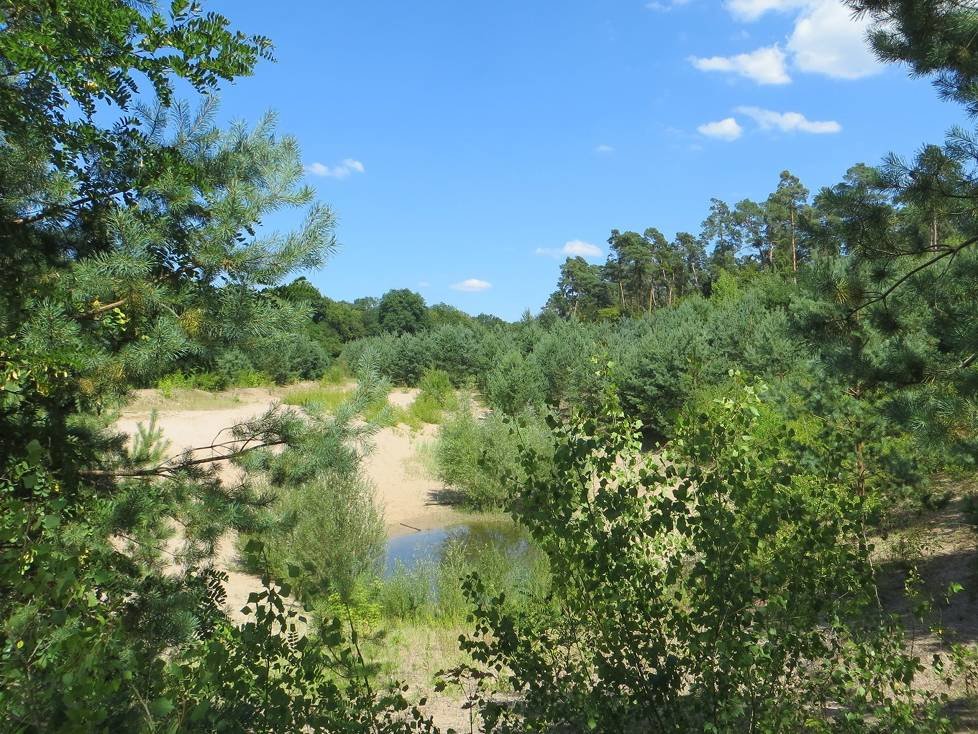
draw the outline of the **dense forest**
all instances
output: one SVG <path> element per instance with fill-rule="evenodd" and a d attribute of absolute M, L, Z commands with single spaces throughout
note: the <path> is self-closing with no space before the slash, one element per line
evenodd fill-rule
<path fill-rule="evenodd" d="M 307 279 L 336 249 L 334 212 L 305 184 L 297 140 L 277 132 L 274 116 L 221 129 L 215 122 L 219 87 L 274 60 L 272 40 L 235 30 L 230 20 L 189 1 L 0 0 L 0 367 L 0 731 L 110 731 L 401 732 L 438 730 L 421 696 L 384 673 L 372 656 L 384 643 L 382 627 L 436 607 L 466 629 L 436 688 L 461 691 L 474 729 L 499 732 L 944 732 L 961 728 L 956 714 L 978 695 L 978 651 L 973 638 L 955 637 L 941 616 L 956 595 L 973 595 L 977 568 L 933 594 L 910 557 L 904 558 L 895 599 L 879 550 L 906 519 L 956 506 L 978 532 L 978 502 L 964 496 L 975 481 L 978 433 L 978 140 L 961 128 L 905 157 L 854 164 L 839 183 L 812 193 L 791 172 L 772 172 L 772 193 L 762 201 L 704 201 L 704 220 L 670 239 L 652 225 L 642 233 L 612 229 L 604 265 L 568 257 L 545 307 L 513 323 L 436 304 L 405 288 L 350 303 L 328 298 Z M 503 576 L 471 562 L 413 590 L 379 578 L 384 528 L 361 468 L 366 443 L 391 414 L 385 395 L 392 385 L 418 387 L 420 396 L 400 420 L 440 425 L 433 464 L 461 505 L 511 516 L 533 554 L 531 573 Z M 875 20 L 871 41 L 879 57 L 930 79 L 947 102 L 978 117 L 978 7 L 953 0 L 847 0 L 848 7 Z M 115 427 L 119 411 L 138 388 L 219 390 L 305 381 L 288 399 L 197 451 L 169 454 L 152 422 L 130 440 Z M 214 559 L 229 532 L 237 536 L 244 565 L 261 583 L 237 619 L 226 607 L 227 572 Z M 284 211 L 302 223 L 293 233 L 271 233 L 261 222 Z M 231 481 L 218 466 L 228 461 L 240 470 Z M 914 647 L 922 629 L 934 644 Z"/>

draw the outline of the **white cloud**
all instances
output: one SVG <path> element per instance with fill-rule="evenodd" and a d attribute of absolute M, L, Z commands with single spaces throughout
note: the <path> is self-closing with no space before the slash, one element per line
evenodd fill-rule
<path fill-rule="evenodd" d="M 733 141 L 737 139 L 742 135 L 743 130 L 734 117 L 729 117 L 722 120 L 701 125 L 697 129 L 702 135 L 726 141 Z"/>
<path fill-rule="evenodd" d="M 788 84 L 791 80 L 786 68 L 786 56 L 778 45 L 758 49 L 752 52 L 729 56 L 716 56 L 705 58 L 691 57 L 690 61 L 698 70 L 712 72 L 734 73 L 765 85 Z"/>
<path fill-rule="evenodd" d="M 594 149 L 596 153 L 604 154 L 608 154 L 612 153 L 616 150 L 613 146 L 605 144 L 599 144 Z"/>
<path fill-rule="evenodd" d="M 866 40 L 866 32 L 870 21 L 868 17 L 855 18 L 851 9 L 840 0 L 726 0 L 725 7 L 736 20 L 746 22 L 755 21 L 768 12 L 792 12 L 795 17 L 793 29 L 787 40 L 786 46 L 792 67 L 802 72 L 822 74 L 833 78 L 856 79 L 879 72 L 883 67 L 876 59 Z M 704 70 L 738 71 L 734 67 Z M 725 60 L 725 57 L 714 57 L 703 61 Z M 758 53 L 740 55 L 749 57 Z M 727 57 L 731 60 L 741 57 Z"/>
<path fill-rule="evenodd" d="M 854 18 L 850 9 L 837 0 L 814 0 L 798 18 L 787 44 L 794 66 L 805 72 L 823 74 L 832 78 L 855 79 L 878 73 L 882 68 L 867 44 L 866 35 L 869 18 Z"/>
<path fill-rule="evenodd" d="M 477 278 L 470 278 L 450 286 L 454 290 L 465 292 L 479 292 L 484 291 L 492 287 L 491 283 Z"/>
<path fill-rule="evenodd" d="M 841 132 L 842 128 L 837 121 L 811 121 L 799 112 L 787 112 L 781 113 L 756 107 L 746 106 L 740 106 L 735 111 L 751 118 L 764 130 L 776 129 L 785 132 L 801 132 L 815 134 L 832 134 Z"/>
<path fill-rule="evenodd" d="M 348 177 L 353 173 L 363 174 L 365 170 L 363 163 L 355 159 L 347 158 L 337 165 L 331 167 L 318 162 L 306 165 L 304 169 L 307 173 L 318 176 L 340 179 L 344 179 Z"/>
<path fill-rule="evenodd" d="M 566 243 L 562 249 L 565 254 L 573 256 L 594 257 L 599 257 L 603 255 L 602 249 L 594 244 L 579 240 L 573 240 Z"/>
<path fill-rule="evenodd" d="M 564 257 L 573 257 L 578 256 L 588 258 L 597 258 L 603 256 L 604 252 L 601 248 L 591 243 L 580 240 L 572 240 L 567 242 L 560 248 L 536 248 L 535 254 L 544 256 L 548 256 L 557 258 Z"/>

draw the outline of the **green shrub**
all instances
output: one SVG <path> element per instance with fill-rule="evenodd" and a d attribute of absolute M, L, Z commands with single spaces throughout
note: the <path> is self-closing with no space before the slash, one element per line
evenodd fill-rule
<path fill-rule="evenodd" d="M 409 423 L 413 425 L 428 424 L 437 424 L 441 422 L 443 414 L 443 410 L 436 400 L 423 393 L 418 395 L 415 399 L 405 411 L 409 419 Z"/>
<path fill-rule="evenodd" d="M 366 369 L 374 370 L 378 375 L 391 380 L 395 385 L 416 386 L 424 372 L 432 366 L 432 348 L 428 335 L 404 334 L 397 336 L 386 334 L 376 337 L 372 337 L 348 344 L 341 355 L 341 360 L 356 372 Z"/>
<path fill-rule="evenodd" d="M 504 355 L 495 368 L 487 374 L 485 388 L 485 396 L 489 405 L 509 415 L 516 415 L 528 409 L 539 409 L 545 404 L 545 394 L 544 379 L 536 362 L 526 359 L 519 351 L 513 350 Z"/>
<path fill-rule="evenodd" d="M 443 482 L 462 493 L 467 503 L 475 508 L 496 508 L 504 505 L 512 490 L 526 481 L 527 477 L 520 461 L 520 450 L 527 449 L 535 451 L 540 457 L 538 471 L 543 475 L 552 460 L 552 435 L 542 418 L 528 414 L 515 421 L 494 413 L 479 419 L 463 408 L 455 413 L 442 426 L 435 448 L 435 458 L 438 475 Z"/>
<path fill-rule="evenodd" d="M 185 374 L 181 372 L 173 372 L 159 379 L 156 386 L 166 398 L 172 397 L 175 390 L 186 390 L 194 388 L 194 381 L 192 375 Z"/>
<path fill-rule="evenodd" d="M 593 396 L 600 392 L 600 383 L 595 376 L 595 358 L 604 353 L 605 349 L 594 337 L 593 329 L 578 322 L 558 321 L 543 335 L 534 347 L 530 357 L 543 381 L 546 402 L 554 407 L 563 404 L 579 406 L 593 402 Z"/>
<path fill-rule="evenodd" d="M 322 344 L 307 337 L 290 334 L 288 335 L 258 339 L 249 344 L 248 355 L 256 368 L 270 376 L 274 382 L 281 385 L 301 379 L 317 379 L 325 370 L 330 362 L 330 356 L 327 350 Z"/>
<path fill-rule="evenodd" d="M 445 371 L 438 369 L 429 369 L 423 375 L 419 383 L 420 395 L 428 398 L 440 408 L 447 409 L 454 407 L 457 401 L 455 391 L 449 375 Z"/>
<path fill-rule="evenodd" d="M 707 731 L 944 732 L 940 696 L 914 684 L 921 665 L 898 622 L 881 613 L 868 549 L 863 542 L 867 505 L 847 484 L 835 482 L 794 455 L 791 432 L 781 427 L 759 397 L 763 390 L 744 386 L 712 401 L 708 414 L 680 422 L 667 456 L 646 454 L 634 423 L 613 403 L 599 416 L 575 416 L 556 430 L 557 451 L 549 472 L 536 480 L 536 460 L 524 454 L 529 481 L 514 496 L 514 514 L 549 558 L 553 570 L 550 608 L 527 613 L 509 610 L 493 589 L 476 576 L 465 584 L 469 600 L 475 604 L 476 632 L 462 644 L 478 665 L 457 678 L 510 686 L 523 693 L 518 711 L 504 720 L 520 731 L 561 731 L 567 722 L 588 722 L 587 730 L 600 732 Z"/>
<path fill-rule="evenodd" d="M 338 593 L 343 600 L 350 599 L 358 579 L 367 574 L 377 573 L 383 555 L 386 538 L 383 520 L 373 501 L 374 489 L 361 477 L 333 475 L 279 491 L 275 507 L 279 528 L 264 535 L 263 540 L 272 568 L 280 578 L 287 578 L 289 564 L 303 569 L 302 583 L 306 591 Z"/>
<path fill-rule="evenodd" d="M 433 581 L 436 565 L 433 561 L 420 561 L 409 567 L 399 563 L 388 577 L 378 580 L 374 595 L 384 617 L 389 620 L 404 621 L 419 621 L 430 618 L 432 602 L 434 595 Z"/>
<path fill-rule="evenodd" d="M 446 325 L 433 331 L 431 337 L 434 360 L 434 365 L 447 374 L 454 385 L 459 386 L 465 385 L 479 374 L 483 367 L 483 346 L 477 331 L 466 326 L 458 325 Z"/>
<path fill-rule="evenodd" d="M 403 334 L 394 341 L 394 347 L 386 375 L 397 385 L 416 386 L 419 382 L 422 376 L 432 365 L 432 349 L 430 341 L 426 335 Z"/>
<path fill-rule="evenodd" d="M 193 385 L 197 389 L 214 392 L 225 389 L 228 385 L 222 376 L 213 372 L 201 372 L 193 375 L 192 380 Z"/>
<path fill-rule="evenodd" d="M 401 417 L 404 421 L 413 426 L 418 427 L 422 424 L 436 424 L 441 422 L 444 411 L 454 409 L 458 404 L 457 397 L 448 374 L 441 370 L 433 369 L 425 372 L 419 383 L 419 393 Z"/>
<path fill-rule="evenodd" d="M 222 378 L 225 386 L 237 384 L 240 376 L 244 374 L 257 372 L 253 363 L 243 351 L 235 347 L 221 352 L 214 361 L 213 371 Z"/>
<path fill-rule="evenodd" d="M 319 380 L 320 384 L 328 386 L 345 384 L 353 379 L 345 363 L 337 361 L 332 363 L 323 373 Z"/>
<path fill-rule="evenodd" d="M 260 387 L 271 385 L 273 381 L 268 375 L 257 370 L 252 369 L 238 372 L 235 375 L 231 385 L 233 387 L 247 388 Z"/>

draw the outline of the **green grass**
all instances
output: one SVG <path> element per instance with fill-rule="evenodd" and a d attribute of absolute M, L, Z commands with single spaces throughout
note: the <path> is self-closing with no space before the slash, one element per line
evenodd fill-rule
<path fill-rule="evenodd" d="M 225 392 L 211 392 L 189 388 L 177 388 L 165 393 L 161 391 L 148 391 L 139 395 L 125 406 L 125 412 L 142 413 L 154 410 L 188 410 L 192 411 L 217 410 L 232 408 L 242 404 L 241 398 L 236 394 Z"/>
<path fill-rule="evenodd" d="M 320 379 L 320 384 L 324 386 L 337 385 L 343 385 L 349 383 L 354 379 L 350 372 L 342 363 L 334 362 L 326 370 Z"/>
<path fill-rule="evenodd" d="M 545 555 L 531 544 L 525 532 L 514 524 L 505 514 L 473 515 L 467 523 L 467 532 L 448 539 L 441 549 L 438 558 L 408 567 L 398 566 L 388 578 L 375 580 L 370 597 L 379 607 L 380 617 L 388 622 L 452 626 L 464 623 L 471 610 L 462 590 L 462 579 L 470 573 L 477 573 L 492 595 L 504 593 L 511 604 L 518 607 L 539 603 L 549 586 L 550 573 Z"/>
<path fill-rule="evenodd" d="M 472 608 L 463 592 L 462 579 L 470 573 L 476 572 L 492 595 L 504 593 L 510 609 L 530 609 L 543 603 L 550 584 L 550 571 L 544 554 L 530 544 L 524 531 L 518 528 L 507 515 L 478 513 L 468 517 L 469 534 L 446 542 L 439 557 L 410 567 L 399 566 L 390 576 L 362 578 L 349 612 L 358 631 L 366 656 L 378 665 L 378 676 L 407 681 L 417 690 L 430 691 L 440 671 L 472 660 L 458 649 L 458 636 L 472 632 L 467 618 Z M 317 616 L 346 615 L 347 610 L 331 599 L 316 605 Z"/>
<path fill-rule="evenodd" d="M 238 371 L 230 379 L 213 372 L 193 372 L 189 373 L 175 372 L 160 378 L 156 386 L 165 398 L 169 398 L 181 390 L 202 390 L 212 392 L 218 392 L 235 388 L 270 387 L 275 385 L 274 381 L 266 374 L 252 369 Z"/>
<path fill-rule="evenodd" d="M 382 427 L 407 426 L 413 430 L 419 430 L 426 424 L 440 424 L 448 411 L 453 410 L 459 405 L 459 400 L 446 374 L 432 369 L 422 379 L 417 397 L 406 407 L 392 405 L 386 398 L 371 402 L 361 413 L 365 421 Z M 350 386 L 350 375 L 340 366 L 330 367 L 318 385 L 299 387 L 287 391 L 282 399 L 284 403 L 301 407 L 315 405 L 328 412 L 332 412 L 355 395 L 355 389 Z"/>
<path fill-rule="evenodd" d="M 353 397 L 356 389 L 340 386 L 321 386 L 301 387 L 288 390 L 282 398 L 282 403 L 303 407 L 315 405 L 327 412 L 333 412 Z"/>

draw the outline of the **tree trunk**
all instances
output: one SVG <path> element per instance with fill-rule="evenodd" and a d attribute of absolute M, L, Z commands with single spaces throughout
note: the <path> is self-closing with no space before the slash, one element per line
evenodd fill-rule
<path fill-rule="evenodd" d="M 790 211 L 790 229 L 792 258 L 792 270 L 795 274 L 797 271 L 797 247 L 795 227 L 795 212 L 793 208 Z"/>

